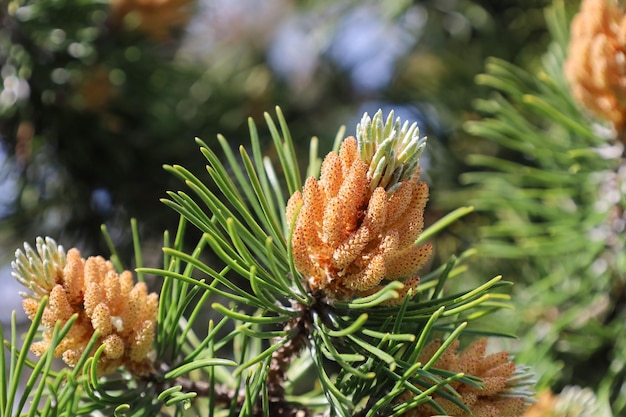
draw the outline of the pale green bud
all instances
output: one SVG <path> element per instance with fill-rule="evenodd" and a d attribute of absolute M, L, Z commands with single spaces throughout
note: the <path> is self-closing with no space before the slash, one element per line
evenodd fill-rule
<path fill-rule="evenodd" d="M 56 279 L 59 274 L 63 271 L 66 259 L 63 247 L 57 244 L 53 239 L 48 237 L 44 238 L 38 237 L 36 240 L 36 250 L 31 247 L 28 243 L 24 243 L 24 250 L 17 249 L 15 256 L 16 260 L 11 263 L 13 270 L 12 274 L 17 281 L 27 288 L 32 291 L 32 295 L 38 298 L 48 294 L 53 287 L 57 284 Z"/>
<path fill-rule="evenodd" d="M 394 121 L 394 111 L 390 112 L 385 122 L 383 119 L 382 110 L 378 110 L 372 119 L 366 112 L 356 129 L 356 138 L 361 159 L 369 165 L 368 176 L 371 180 L 370 185 L 371 192 L 379 185 L 389 191 L 393 191 L 399 183 L 413 177 L 419 171 L 419 159 L 426 145 L 426 137 L 419 137 L 419 129 L 416 122 L 410 125 L 405 121 L 403 125 L 399 117 Z"/>

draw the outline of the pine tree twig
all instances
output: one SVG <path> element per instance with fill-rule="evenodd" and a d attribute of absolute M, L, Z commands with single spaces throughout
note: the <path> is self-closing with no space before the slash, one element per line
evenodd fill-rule
<path fill-rule="evenodd" d="M 285 325 L 285 330 L 292 330 L 294 333 L 290 340 L 282 347 L 272 354 L 267 380 L 268 392 L 270 403 L 270 413 L 272 416 L 287 417 L 310 417 L 311 415 L 308 410 L 301 409 L 285 400 L 285 389 L 284 384 L 287 378 L 286 372 L 294 357 L 299 356 L 300 352 L 306 347 L 309 339 L 310 331 L 310 326 L 312 322 L 309 307 L 294 301 L 291 308 L 302 313 Z"/>
<path fill-rule="evenodd" d="M 603 257 L 611 264 L 615 264 L 615 260 L 619 258 L 622 248 L 621 235 L 623 232 L 623 223 L 625 216 L 623 204 L 621 199 L 612 203 L 608 213 L 607 222 L 608 226 L 608 234 L 605 240 L 605 246 L 606 252 Z M 623 277 L 616 271 L 611 272 L 612 288 L 610 295 L 611 302 L 608 311 L 605 311 L 602 321 L 603 325 L 610 325 L 616 318 L 620 317 L 623 311 L 626 307 L 626 286 Z M 619 165 L 613 174 L 607 177 L 601 187 L 603 196 L 610 195 L 611 190 L 620 189 L 623 185 L 625 178 L 623 173 L 626 172 L 626 158 L 624 154 L 626 150 L 625 146 L 622 151 L 622 155 Z M 618 140 L 623 141 L 626 137 L 626 129 L 621 129 L 618 133 Z"/>
<path fill-rule="evenodd" d="M 300 313 L 297 317 L 285 325 L 285 330 L 292 331 L 290 340 L 283 346 L 272 354 L 267 380 L 269 403 L 269 411 L 271 416 L 282 417 L 320 417 L 324 414 L 315 415 L 300 405 L 285 400 L 285 389 L 284 385 L 287 379 L 286 373 L 294 357 L 299 356 L 302 350 L 307 346 L 311 329 L 312 318 L 311 314 L 312 306 L 307 306 L 294 301 L 291 307 Z M 244 390 L 236 391 L 222 384 L 211 385 L 208 381 L 193 380 L 185 376 L 179 377 L 167 384 L 161 382 L 162 387 L 180 385 L 183 392 L 194 392 L 200 397 L 207 397 L 212 396 L 217 404 L 229 405 L 236 396 L 237 408 L 241 409 L 245 401 L 246 394 Z M 259 397 L 251 417 L 264 417 L 262 401 Z M 161 364 L 161 372 L 165 373 L 167 365 Z"/>
<path fill-rule="evenodd" d="M 236 394 L 238 406 L 235 411 L 239 413 L 245 401 L 245 391 L 241 390 L 237 392 L 220 384 L 212 386 L 206 381 L 195 381 L 185 377 L 180 377 L 176 379 L 175 384 L 180 385 L 184 392 L 193 392 L 197 393 L 199 397 L 207 397 L 212 394 L 215 399 L 215 403 L 225 405 L 231 404 Z M 285 400 L 284 397 L 278 397 L 270 398 L 270 415 L 281 417 L 322 417 L 324 414 L 313 414 L 308 410 Z M 263 417 L 262 407 L 259 403 L 250 417 Z"/>

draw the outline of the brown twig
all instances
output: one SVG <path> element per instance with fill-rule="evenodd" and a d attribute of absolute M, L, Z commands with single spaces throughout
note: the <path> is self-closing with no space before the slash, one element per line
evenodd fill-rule
<path fill-rule="evenodd" d="M 293 302 L 292 307 L 301 314 L 285 325 L 285 330 L 289 331 L 288 340 L 277 350 L 272 354 L 267 379 L 267 388 L 269 404 L 269 412 L 272 417 L 321 417 L 322 414 L 312 414 L 311 411 L 299 404 L 289 402 L 285 398 L 285 389 L 284 385 L 287 378 L 286 373 L 294 357 L 299 356 L 301 352 L 307 345 L 310 333 L 311 315 L 311 307 Z M 241 409 L 245 401 L 245 394 L 244 390 L 236 391 L 221 384 L 212 385 L 206 381 L 195 381 L 185 377 L 178 377 L 173 384 L 182 386 L 182 392 L 194 392 L 200 397 L 206 397 L 213 396 L 216 404 L 227 406 L 235 400 L 237 404 L 237 409 Z M 263 406 L 260 397 L 256 403 L 251 417 L 263 417 Z"/>

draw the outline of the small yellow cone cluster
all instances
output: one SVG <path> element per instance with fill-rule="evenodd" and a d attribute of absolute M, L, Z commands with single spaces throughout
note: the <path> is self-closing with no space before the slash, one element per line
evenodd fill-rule
<path fill-rule="evenodd" d="M 55 349 L 54 356 L 61 357 L 69 366 L 75 366 L 96 330 L 99 334 L 95 349 L 103 345 L 104 350 L 97 364 L 98 373 L 102 375 L 113 372 L 122 366 L 138 376 L 150 373 L 151 365 L 148 355 L 152 348 L 155 332 L 158 297 L 155 293 L 148 294 L 146 284 L 142 282 L 134 284 L 132 274 L 129 270 L 117 275 L 111 262 L 101 257 L 90 257 L 85 260 L 77 249 L 70 249 L 67 253 L 50 238 L 45 239 L 37 238 L 37 254 L 29 245 L 25 244 L 25 252 L 17 250 L 13 275 L 33 293 L 24 295 L 23 306 L 28 317 L 32 320 L 37 312 L 42 297 L 48 295 L 49 299 L 42 318 L 42 324 L 46 329 L 43 333 L 43 340 L 34 343 L 30 349 L 41 357 L 50 347 L 52 330 L 57 322 L 65 323 L 75 314 L 79 315 L 66 336 Z"/>
<path fill-rule="evenodd" d="M 565 64 L 565 75 L 570 84 L 575 98 L 598 117 L 611 121 L 619 132 L 626 122 L 626 15 L 614 0 L 583 0 L 580 11 L 574 18 L 571 25 L 571 35 L 567 60 Z"/>
<path fill-rule="evenodd" d="M 360 158 L 356 138 L 350 137 L 345 139 L 338 154 L 331 152 L 323 161 L 320 180 L 310 177 L 306 182 L 303 191 L 294 193 L 288 202 L 286 219 L 293 222 L 296 211 L 300 208 L 293 228 L 292 241 L 294 262 L 297 269 L 307 280 L 312 291 L 321 291 L 331 298 L 344 300 L 375 293 L 380 290 L 382 281 L 404 279 L 404 288 L 397 303 L 402 302 L 411 288 L 414 292 L 420 281 L 416 274 L 430 257 L 432 250 L 430 245 L 415 246 L 414 242 L 423 229 L 423 211 L 428 198 L 428 188 L 424 182 L 418 182 L 417 175 L 395 184 L 393 192 L 379 186 L 371 190 L 371 178 L 368 174 L 369 164 Z"/>
<path fill-rule="evenodd" d="M 85 73 L 85 78 L 76 85 L 76 92 L 73 99 L 75 104 L 82 109 L 93 112 L 99 112 L 105 110 L 107 106 L 115 96 L 119 95 L 119 88 L 113 85 L 110 79 L 110 69 L 103 65 L 99 65 L 91 68 Z"/>
<path fill-rule="evenodd" d="M 606 404 L 602 404 L 590 389 L 576 386 L 566 386 L 560 394 L 555 394 L 548 390 L 544 391 L 537 396 L 537 402 L 530 407 L 522 417 L 607 417 L 612 416 L 610 409 Z"/>
<path fill-rule="evenodd" d="M 171 36 L 173 31 L 184 27 L 188 22 L 193 12 L 194 0 L 111 0 L 111 4 L 112 20 L 115 25 L 126 24 L 137 28 L 148 36 L 157 41 L 165 41 Z"/>
<path fill-rule="evenodd" d="M 515 379 L 516 365 L 510 361 L 508 352 L 499 352 L 485 356 L 487 339 L 479 339 L 461 353 L 457 354 L 458 340 L 453 343 L 439 358 L 432 367 L 457 373 L 461 372 L 470 375 L 480 377 L 483 381 L 483 390 L 457 381 L 450 384 L 461 396 L 460 400 L 471 410 L 472 414 L 467 413 L 450 401 L 434 393 L 433 400 L 451 416 L 460 417 L 478 416 L 483 417 L 519 417 L 523 415 L 527 405 L 527 397 L 509 395 L 511 381 Z M 431 405 L 423 404 L 403 414 L 408 417 L 428 417 L 439 414 Z M 419 362 L 426 363 L 431 359 L 441 346 L 441 341 L 435 340 L 425 347 L 419 358 Z M 411 393 L 406 393 L 399 399 L 404 400 L 410 399 Z"/>
<path fill-rule="evenodd" d="M 523 417 L 555 417 L 554 411 L 555 395 L 549 390 L 546 391 L 544 391 L 537 396 L 537 402 L 527 409 Z"/>

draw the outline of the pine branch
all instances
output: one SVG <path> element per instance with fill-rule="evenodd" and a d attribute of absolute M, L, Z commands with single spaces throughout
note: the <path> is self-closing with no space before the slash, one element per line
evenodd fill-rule
<path fill-rule="evenodd" d="M 174 407 L 177 417 L 189 408 L 207 404 L 209 416 L 221 409 L 229 416 L 315 417 L 325 415 L 399 416 L 412 410 L 469 413 L 502 394 L 505 387 L 485 392 L 483 402 L 465 405 L 463 393 L 489 386 L 487 375 L 466 376 L 451 358 L 469 323 L 508 305 L 508 296 L 499 291 L 510 284 L 496 277 L 472 289 L 448 295 L 445 282 L 460 275 L 467 252 L 419 278 L 417 274 L 433 252 L 428 239 L 473 209 L 458 209 L 423 231 L 423 214 L 429 188 L 418 179 L 419 157 L 425 144 L 416 127 L 378 112 L 373 119 L 364 116 L 356 138 L 346 138 L 339 147 L 339 153 L 327 156 L 319 169 L 317 156 L 309 157 L 309 172 L 320 170 L 320 179 L 310 178 L 302 186 L 296 156 L 282 113 L 277 110 L 280 129 L 266 116 L 291 197 L 286 203 L 270 162 L 262 156 L 255 126 L 251 121 L 252 157 L 241 147 L 238 161 L 224 138 L 220 139 L 228 166 L 224 165 L 214 151 L 198 140 L 207 164 L 208 182 L 179 166 L 165 167 L 188 186 L 192 193 L 171 192 L 165 203 L 181 215 L 174 240 L 164 233 L 162 268 L 144 267 L 136 223 L 132 223 L 138 277 L 143 280 L 150 274 L 162 278 L 160 299 L 146 295 L 144 281 L 133 287 L 131 271 L 116 272 L 113 265 L 123 268 L 112 244 L 112 261 L 83 259 L 75 248 L 66 252 L 50 240 L 38 240 L 36 251 L 27 246 L 14 265 L 17 279 L 43 300 L 50 294 L 50 305 L 25 303 L 29 315 L 49 326 L 76 309 L 76 316 L 60 332 L 44 333 L 48 359 L 61 352 L 66 362 L 77 367 L 65 386 L 80 386 L 77 411 L 157 413 L 164 407 Z M 188 224 L 203 232 L 190 251 L 183 243 Z M 206 333 L 199 334 L 199 321 L 206 306 L 218 319 L 209 321 Z M 317 382 L 303 394 L 293 394 L 296 382 L 306 378 Z M 86 329 L 87 337 L 62 340 L 69 329 Z M 516 407 L 525 407 L 529 393 L 519 390 L 514 396 Z M 512 374 L 512 363 L 505 362 L 509 372 L 499 376 L 506 382 Z M 86 345 L 79 356 L 74 349 L 77 339 Z M 121 355 L 111 342 L 122 339 Z M 208 248 L 219 260 L 204 259 Z M 433 338 L 442 338 L 442 344 L 432 349 Z M 35 398 L 39 398 L 46 383 L 42 381 Z M 137 326 L 132 327 L 134 313 L 138 313 Z M 154 333 L 154 319 L 160 324 Z M 325 397 L 325 403 L 311 399 Z M 474 333 L 494 334 L 473 329 Z M 104 227 L 105 240 L 111 241 Z"/>
<path fill-rule="evenodd" d="M 496 58 L 488 60 L 485 73 L 477 77 L 477 82 L 493 90 L 490 100 L 478 100 L 476 108 L 485 115 L 484 120 L 467 122 L 466 131 L 499 145 L 500 151 L 491 156 L 471 155 L 468 160 L 478 170 L 462 175 L 463 181 L 471 185 L 471 203 L 490 218 L 481 229 L 484 240 L 477 248 L 486 256 L 502 260 L 496 265 L 515 280 L 526 284 L 516 296 L 533 317 L 516 316 L 513 323 L 525 336 L 519 358 L 543 370 L 541 385 L 549 384 L 559 386 L 571 383 L 600 386 L 606 402 L 619 390 L 611 385 L 622 386 L 620 372 L 595 370 L 610 368 L 609 363 L 623 363 L 623 352 L 613 349 L 615 342 L 612 331 L 622 327 L 620 319 L 624 306 L 623 254 L 625 245 L 621 227 L 624 202 L 619 189 L 623 187 L 622 113 L 621 92 L 610 80 L 620 76 L 621 64 L 612 65 L 616 56 L 590 47 L 598 39 L 615 39 L 612 25 L 593 25 L 601 16 L 606 22 L 623 18 L 623 10 L 613 4 L 597 7 L 598 3 L 582 1 L 583 11 L 570 23 L 564 3 L 558 0 L 545 14 L 554 41 L 542 58 L 541 67 L 535 74 Z M 573 381 L 556 363 L 565 360 L 573 375 L 586 374 L 583 379 Z M 623 410 L 625 405 L 616 403 L 616 410 Z M 605 360 L 608 351 L 613 359 Z"/>

